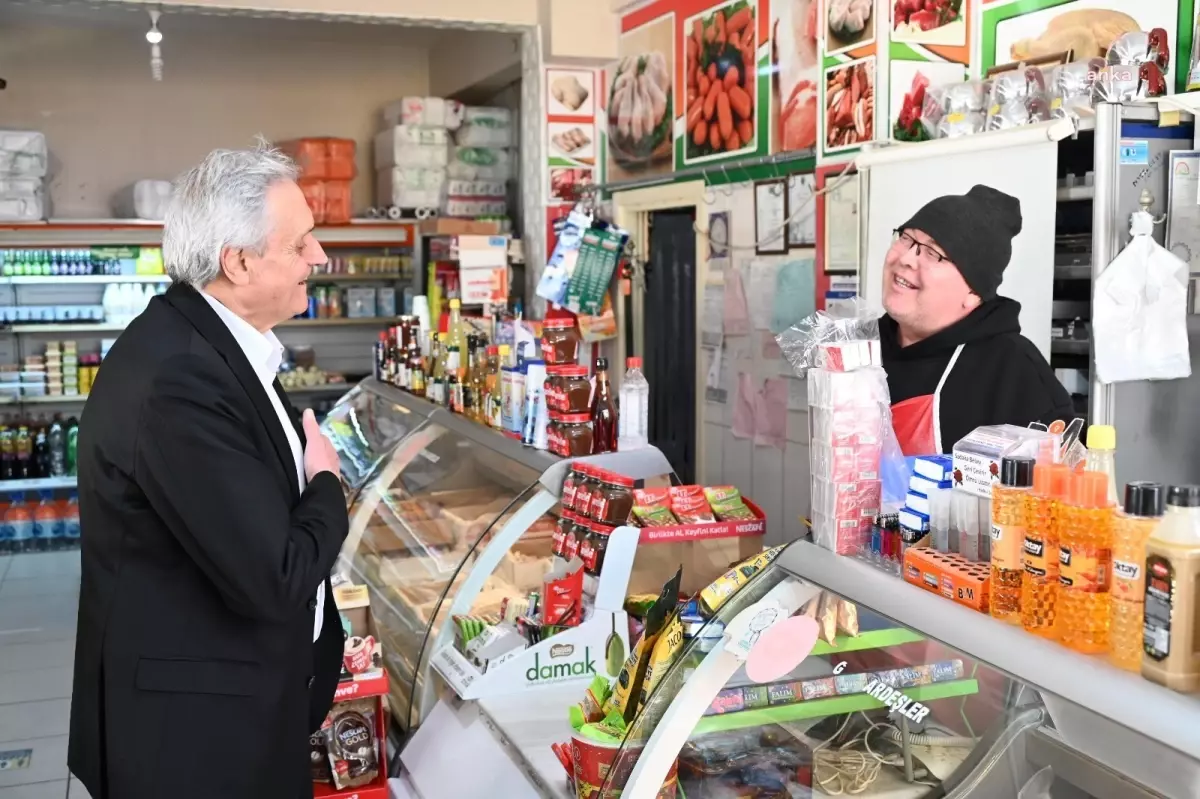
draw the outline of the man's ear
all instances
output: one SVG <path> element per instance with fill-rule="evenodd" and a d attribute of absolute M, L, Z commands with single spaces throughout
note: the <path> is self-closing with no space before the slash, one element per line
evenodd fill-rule
<path fill-rule="evenodd" d="M 965 299 L 964 298 L 963 307 L 967 310 L 973 310 L 979 307 L 982 303 L 981 297 L 973 292 L 969 292 Z"/>
<path fill-rule="evenodd" d="M 233 285 L 244 285 L 249 280 L 249 271 L 245 259 L 243 250 L 239 248 L 225 247 L 221 253 L 221 272 Z"/>

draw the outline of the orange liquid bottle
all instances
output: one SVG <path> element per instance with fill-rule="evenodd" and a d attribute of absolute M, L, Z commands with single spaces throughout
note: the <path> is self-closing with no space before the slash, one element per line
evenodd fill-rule
<path fill-rule="evenodd" d="M 1112 552 L 1112 527 L 1114 511 L 1108 499 L 1108 477 L 1105 473 L 1085 470 L 1072 476 L 1068 503 L 1064 507 L 1059 548 L 1060 589 L 1057 608 L 1057 625 L 1063 644 L 1081 653 L 1090 654 L 1108 653 L 1110 646 L 1110 573 Z"/>
<path fill-rule="evenodd" d="M 1111 605 L 1110 627 L 1111 649 L 1109 660 L 1113 665 L 1126 670 L 1140 673 L 1143 659 L 1146 543 L 1159 524 L 1164 511 L 1165 486 L 1151 482 L 1130 482 L 1125 488 L 1123 511 L 1115 516 L 1113 535 Z"/>
<path fill-rule="evenodd" d="M 1057 464 L 1038 465 L 1034 469 L 1034 484 L 1031 492 L 1026 498 L 1026 527 L 1022 558 L 1025 573 L 1022 580 L 1020 608 L 1022 625 L 1026 631 L 1045 638 L 1056 639 L 1056 609 L 1059 590 L 1059 538 L 1060 510 L 1071 473 L 1065 465 Z"/>
<path fill-rule="evenodd" d="M 1016 624 L 1020 622 L 1020 605 L 1023 571 L 1022 554 L 1025 537 L 1027 501 L 1033 482 L 1034 458 L 1006 457 L 1001 460 L 1000 484 L 993 486 L 991 505 L 991 578 L 989 612 L 992 617 Z"/>

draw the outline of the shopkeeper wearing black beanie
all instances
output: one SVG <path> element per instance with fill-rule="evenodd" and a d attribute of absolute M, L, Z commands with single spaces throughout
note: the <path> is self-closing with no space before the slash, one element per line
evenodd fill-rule
<path fill-rule="evenodd" d="M 1012 240 L 1023 228 L 1019 200 L 988 186 L 976 185 L 967 194 L 942 196 L 932 200 L 896 229 L 884 266 L 883 303 L 887 313 L 880 321 L 882 354 L 892 400 L 893 423 L 905 455 L 949 453 L 955 442 L 977 427 L 988 424 L 1067 421 L 1074 416 L 1071 399 L 1037 348 L 1019 332 L 1019 302 L 996 295 L 1012 253 Z"/>

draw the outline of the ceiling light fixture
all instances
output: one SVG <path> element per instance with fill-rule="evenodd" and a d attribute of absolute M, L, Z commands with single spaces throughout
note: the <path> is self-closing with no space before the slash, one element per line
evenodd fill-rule
<path fill-rule="evenodd" d="M 151 21 L 151 26 L 144 36 L 151 47 L 150 67 L 153 80 L 162 82 L 163 76 L 163 60 L 160 45 L 164 36 L 158 28 L 158 22 L 161 16 L 161 10 L 157 9 L 148 11 Z"/>

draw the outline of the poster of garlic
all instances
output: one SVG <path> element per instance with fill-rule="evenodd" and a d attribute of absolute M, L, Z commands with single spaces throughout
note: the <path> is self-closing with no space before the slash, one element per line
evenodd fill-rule
<path fill-rule="evenodd" d="M 619 45 L 620 61 L 608 71 L 607 125 L 608 181 L 672 172 L 674 151 L 673 125 L 675 104 L 674 91 L 674 15 L 668 15 L 622 35 Z"/>

